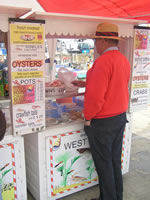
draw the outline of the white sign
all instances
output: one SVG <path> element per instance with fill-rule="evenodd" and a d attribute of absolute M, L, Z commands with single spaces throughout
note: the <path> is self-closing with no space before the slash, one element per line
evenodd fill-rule
<path fill-rule="evenodd" d="M 44 75 L 45 53 L 45 22 L 42 20 L 33 20 L 33 22 L 25 20 L 10 19 L 10 62 L 11 68 L 10 72 L 11 82 L 12 113 L 13 119 L 13 130 L 14 134 L 20 135 L 35 132 L 40 131 L 45 129 L 45 82 Z"/>
<path fill-rule="evenodd" d="M 81 189 L 97 184 L 98 180 L 98 179 L 94 164 L 90 151 L 88 140 L 87 136 L 86 135 L 83 130 L 78 130 L 80 131 L 76 131 L 68 133 L 50 137 L 48 139 L 48 151 L 49 151 L 48 155 L 49 159 L 47 160 L 51 163 L 48 163 L 49 170 L 48 179 L 48 196 L 50 197 L 54 197 L 55 200 L 57 196 L 58 195 L 62 194 L 62 196 L 65 196 L 70 191 L 74 192 L 75 189 Z"/>
<path fill-rule="evenodd" d="M 141 29 L 135 29 L 134 48 L 133 66 L 132 73 L 131 93 L 130 106 L 130 110 L 131 112 L 140 110 L 145 109 L 147 108 L 149 101 L 149 85 L 150 65 L 150 30 L 139 28 Z"/>

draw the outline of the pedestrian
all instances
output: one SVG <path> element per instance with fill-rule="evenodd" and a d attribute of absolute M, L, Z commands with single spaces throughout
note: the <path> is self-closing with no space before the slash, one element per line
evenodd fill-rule
<path fill-rule="evenodd" d="M 95 36 L 93 37 L 95 40 L 95 44 L 97 52 L 100 56 L 96 59 L 91 69 L 87 71 L 86 87 L 84 105 L 84 109 L 83 111 L 85 119 L 84 129 L 89 141 L 90 148 L 97 172 L 98 173 L 99 181 L 100 195 L 99 200 L 123 200 L 123 185 L 121 167 L 121 159 L 122 147 L 123 135 L 125 127 L 126 121 L 126 112 L 128 108 L 129 95 L 128 92 L 128 86 L 130 75 L 130 65 L 126 57 L 119 51 L 118 46 L 119 40 L 121 40 L 118 35 L 118 26 L 111 23 L 105 22 L 98 25 Z M 84 83 L 80 81 L 81 82 L 74 81 L 73 84 L 77 86 L 81 85 L 83 87 Z"/>
<path fill-rule="evenodd" d="M 1 109 L 0 110 L 0 141 L 3 139 L 6 131 L 6 120 L 4 115 Z"/>

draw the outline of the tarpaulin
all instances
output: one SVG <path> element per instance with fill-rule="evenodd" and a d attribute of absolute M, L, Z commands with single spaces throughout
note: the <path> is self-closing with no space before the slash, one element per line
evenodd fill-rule
<path fill-rule="evenodd" d="M 56 13 L 73 14 L 81 15 L 96 16 L 108 17 L 121 18 L 137 19 L 148 20 L 150 23 L 150 0 L 139 0 L 135 1 L 127 0 L 77 0 L 37 0 L 47 13 L 48 12 Z"/>

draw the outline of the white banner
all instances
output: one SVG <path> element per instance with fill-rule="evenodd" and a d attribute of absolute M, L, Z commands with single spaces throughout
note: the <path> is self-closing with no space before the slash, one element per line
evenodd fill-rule
<path fill-rule="evenodd" d="M 45 54 L 45 22 L 42 20 L 35 20 L 31 21 L 25 20 L 10 19 L 10 29 L 9 33 L 10 49 L 10 62 L 11 68 L 10 72 L 11 82 L 11 96 L 12 102 L 13 130 L 14 134 L 18 134 L 20 135 L 34 132 L 46 129 L 45 128 L 45 81 L 44 76 Z"/>
<path fill-rule="evenodd" d="M 134 52 L 133 63 L 131 89 L 130 108 L 130 112 L 137 111 L 148 108 L 147 107 L 149 102 L 149 86 L 150 66 L 150 31 L 149 29 L 145 29 L 140 27 L 139 29 L 135 29 L 134 40 Z"/>

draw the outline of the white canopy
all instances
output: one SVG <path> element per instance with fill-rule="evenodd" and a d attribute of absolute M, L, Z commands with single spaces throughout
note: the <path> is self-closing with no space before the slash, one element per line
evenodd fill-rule
<path fill-rule="evenodd" d="M 61 35 L 68 36 L 89 37 L 89 38 L 93 35 L 95 34 L 96 25 L 102 22 L 107 21 L 117 24 L 119 28 L 119 36 L 122 37 L 133 37 L 133 26 L 146 23 L 148 21 L 138 20 L 132 20 L 115 18 L 97 17 L 93 16 L 75 15 L 67 14 L 51 13 L 35 12 L 28 16 L 28 18 L 33 19 L 42 19 L 46 20 L 46 36 L 63 36 Z"/>

